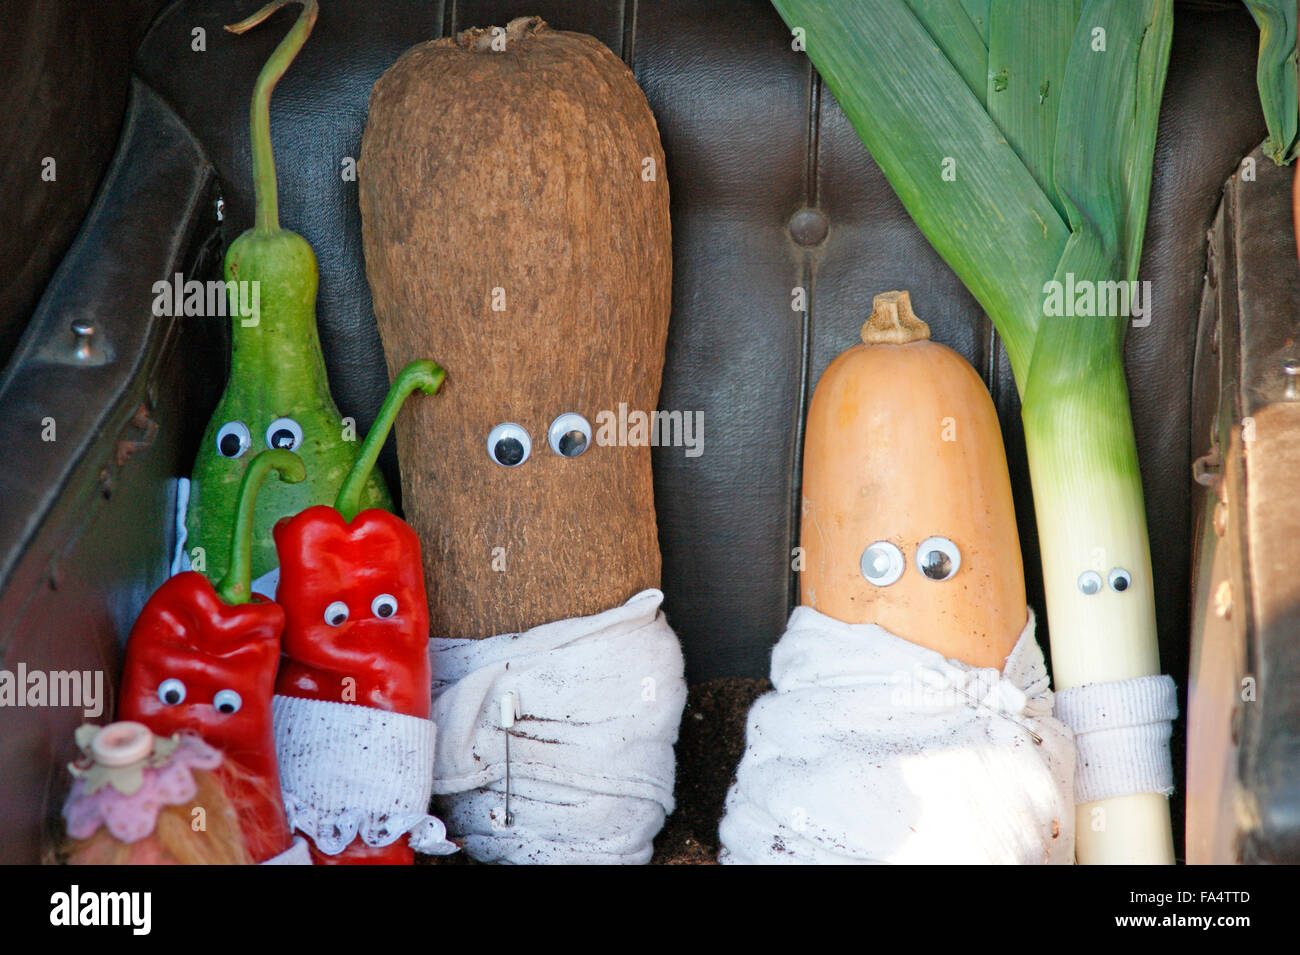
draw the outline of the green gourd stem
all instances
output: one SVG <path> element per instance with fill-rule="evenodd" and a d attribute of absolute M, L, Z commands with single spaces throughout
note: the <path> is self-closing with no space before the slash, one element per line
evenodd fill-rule
<path fill-rule="evenodd" d="M 399 412 L 407 397 L 417 389 L 429 395 L 437 391 L 445 377 L 445 371 L 432 360 L 416 360 L 405 366 L 397 376 L 360 450 L 356 463 L 341 487 L 334 505 L 346 521 L 351 522 L 360 510 L 360 498 L 378 457 Z"/>
<path fill-rule="evenodd" d="M 255 218 L 255 231 L 262 234 L 272 233 L 279 230 L 276 176 L 270 133 L 269 110 L 272 91 L 306 41 L 316 21 L 318 8 L 316 0 L 274 0 L 241 22 L 225 27 L 228 32 L 241 34 L 262 22 L 273 13 L 289 3 L 302 2 L 303 10 L 297 20 L 265 63 L 256 80 L 250 111 L 251 148 L 256 209 Z"/>
<path fill-rule="evenodd" d="M 243 604 L 251 601 L 252 531 L 257 494 L 267 474 L 272 470 L 277 471 L 281 479 L 288 483 L 297 483 L 305 479 L 306 469 L 300 457 L 292 452 L 280 449 L 262 451 L 248 465 L 240 488 L 231 540 L 231 555 L 228 570 L 215 589 L 218 596 L 228 604 Z"/>

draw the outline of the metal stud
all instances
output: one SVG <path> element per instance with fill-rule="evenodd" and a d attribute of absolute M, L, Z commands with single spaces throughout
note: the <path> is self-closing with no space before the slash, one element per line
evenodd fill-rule
<path fill-rule="evenodd" d="M 1293 357 L 1288 357 L 1282 361 L 1282 370 L 1286 378 L 1283 396 L 1285 400 L 1290 401 L 1300 400 L 1300 382 L 1296 381 L 1300 373 L 1300 361 Z"/>

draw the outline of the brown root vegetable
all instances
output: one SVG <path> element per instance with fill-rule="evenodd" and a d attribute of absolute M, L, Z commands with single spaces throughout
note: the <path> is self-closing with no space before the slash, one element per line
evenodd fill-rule
<path fill-rule="evenodd" d="M 862 329 L 862 341 L 839 355 L 823 373 L 811 401 L 806 429 L 803 487 L 801 603 L 847 623 L 875 623 L 898 636 L 974 666 L 1002 668 L 1026 621 L 1025 586 L 1010 483 L 998 419 L 988 392 L 976 371 L 956 351 L 929 340 L 929 328 L 913 314 L 906 291 L 877 295 L 872 316 Z"/>
<path fill-rule="evenodd" d="M 550 30 L 539 18 L 520 18 L 504 28 L 474 30 L 411 48 L 379 79 L 372 94 L 358 169 L 366 267 L 391 378 L 411 358 L 431 356 L 448 370 L 440 401 L 409 406 L 396 423 L 405 515 L 422 539 L 433 635 L 479 638 L 609 609 L 661 580 L 649 446 L 605 446 L 601 427 L 620 407 L 650 413 L 658 401 L 671 297 L 671 239 L 663 150 L 649 105 L 626 65 L 590 35 Z M 563 414 L 581 415 L 590 427 L 583 452 L 566 458 L 582 441 L 573 427 L 563 426 L 554 446 L 547 435 Z"/>

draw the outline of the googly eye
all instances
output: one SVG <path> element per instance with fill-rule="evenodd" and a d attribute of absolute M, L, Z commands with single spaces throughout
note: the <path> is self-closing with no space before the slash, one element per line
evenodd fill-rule
<path fill-rule="evenodd" d="M 497 425 L 490 431 L 487 441 L 487 449 L 493 461 L 504 467 L 515 467 L 526 461 L 531 452 L 531 441 L 527 431 L 518 424 L 506 422 Z"/>
<path fill-rule="evenodd" d="M 251 434 L 247 426 L 241 421 L 230 421 L 221 426 L 216 437 L 216 447 L 219 454 L 227 458 L 239 458 L 251 445 Z"/>
<path fill-rule="evenodd" d="M 881 587 L 888 586 L 899 579 L 905 568 L 905 561 L 901 550 L 889 541 L 878 541 L 865 548 L 860 563 L 861 573 L 868 582 Z"/>
<path fill-rule="evenodd" d="M 242 698 L 239 693 L 231 689 L 224 689 L 214 694 L 213 703 L 214 707 L 217 711 L 228 715 L 237 712 L 242 706 Z"/>
<path fill-rule="evenodd" d="M 166 705 L 174 706 L 183 702 L 186 697 L 186 687 L 181 680 L 174 678 L 168 678 L 159 685 L 157 692 L 159 700 Z"/>
<path fill-rule="evenodd" d="M 347 605 L 342 601 L 335 601 L 328 605 L 324 613 L 324 619 L 327 624 L 332 627 L 336 627 L 340 626 L 348 620 L 349 612 Z"/>
<path fill-rule="evenodd" d="M 1077 583 L 1079 590 L 1086 595 L 1093 595 L 1099 592 L 1102 588 L 1103 583 L 1100 574 L 1094 571 L 1086 571 L 1078 577 Z"/>
<path fill-rule="evenodd" d="M 276 419 L 268 426 L 265 437 L 268 449 L 281 449 L 295 452 L 303 442 L 303 432 L 301 426 L 293 419 L 285 417 Z"/>
<path fill-rule="evenodd" d="M 387 594 L 381 594 L 372 601 L 371 608 L 373 615 L 379 618 L 388 618 L 392 616 L 396 613 L 398 604 L 396 599 L 393 595 Z"/>
<path fill-rule="evenodd" d="M 554 452 L 567 458 L 574 458 L 582 454 L 590 444 L 592 432 L 590 424 L 582 415 L 570 412 L 559 415 L 548 428 L 548 443 Z"/>
<path fill-rule="evenodd" d="M 935 536 L 927 539 L 919 545 L 916 555 L 917 567 L 926 578 L 936 581 L 944 581 L 952 578 L 959 570 L 961 563 L 960 549 L 950 540 L 944 537 Z"/>
<path fill-rule="evenodd" d="M 1132 583 L 1132 579 L 1131 575 L 1126 569 L 1116 567 L 1109 572 L 1108 579 L 1109 584 L 1112 590 L 1116 592 L 1123 592 L 1129 589 Z"/>

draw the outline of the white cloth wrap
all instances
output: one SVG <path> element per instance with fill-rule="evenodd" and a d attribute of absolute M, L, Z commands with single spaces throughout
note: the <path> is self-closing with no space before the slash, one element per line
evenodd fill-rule
<path fill-rule="evenodd" d="M 176 500 L 174 516 L 175 541 L 170 572 L 173 576 L 190 569 L 191 565 L 186 548 L 188 533 L 186 522 L 191 483 L 189 478 L 178 478 L 176 485 Z"/>
<path fill-rule="evenodd" d="M 1032 613 L 1002 671 L 973 668 L 890 634 L 879 626 L 844 624 L 807 607 L 798 607 L 772 654 L 772 690 L 756 701 L 748 716 L 747 743 L 720 827 L 723 863 L 1072 863 L 1074 846 L 1073 749 L 1070 730 L 1051 716 L 1052 696 L 1041 650 L 1035 640 Z M 1029 730 L 1043 738 L 1036 745 Z"/>
<path fill-rule="evenodd" d="M 437 855 L 454 853 L 458 848 L 447 840 L 443 822 L 428 814 L 437 730 L 434 721 L 348 703 L 304 699 L 277 695 L 273 699 L 273 724 L 284 800 L 290 826 L 311 838 L 317 849 L 328 855 L 337 855 L 359 835 L 371 848 L 390 845 L 409 832 L 409 845 L 418 852 Z"/>
<path fill-rule="evenodd" d="M 544 624 L 521 634 L 503 634 L 479 640 L 435 639 L 431 641 L 435 722 L 440 726 L 433 787 L 450 831 L 477 861 L 513 863 L 644 864 L 652 855 L 652 840 L 673 808 L 674 746 L 687 693 L 680 644 L 659 608 L 664 596 L 657 590 L 645 590 L 621 606 L 599 614 Z M 506 740 L 502 724 L 502 698 L 514 692 L 520 714 L 510 732 L 511 825 L 505 819 Z"/>
<path fill-rule="evenodd" d="M 1175 790 L 1170 751 L 1172 722 L 1178 715 L 1176 684 L 1168 675 L 1155 675 L 1121 681 L 1085 685 L 1060 691 L 1056 695 L 1056 715 L 1074 731 L 1077 754 L 1074 797 L 1080 803 L 1139 793 L 1170 794 Z"/>
<path fill-rule="evenodd" d="M 301 836 L 295 836 L 293 843 L 289 849 L 260 863 L 264 866 L 313 865 L 308 843 L 306 839 Z"/>

